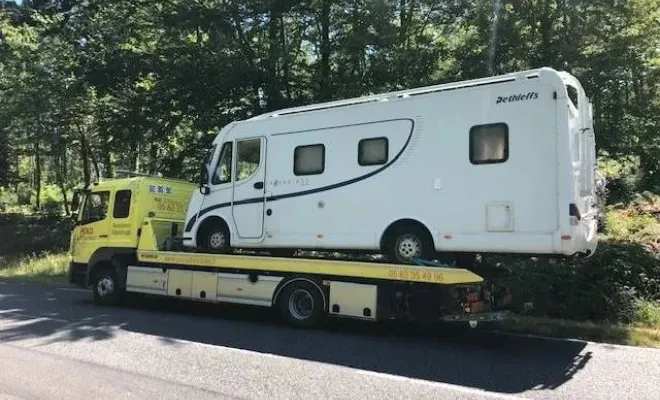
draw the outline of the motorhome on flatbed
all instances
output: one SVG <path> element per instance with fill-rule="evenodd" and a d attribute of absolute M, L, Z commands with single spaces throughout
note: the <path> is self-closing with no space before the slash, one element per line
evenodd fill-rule
<path fill-rule="evenodd" d="M 596 161 L 592 106 L 579 81 L 569 73 L 543 68 L 498 76 L 280 110 L 226 125 L 217 135 L 203 170 L 199 190 L 193 193 L 188 209 L 183 235 L 185 245 L 224 254 L 235 248 L 267 249 L 278 255 L 286 255 L 298 249 L 383 252 L 397 263 L 413 263 L 415 259 L 439 252 L 464 253 L 506 253 L 560 255 L 592 254 L 597 246 L 598 205 Z"/>

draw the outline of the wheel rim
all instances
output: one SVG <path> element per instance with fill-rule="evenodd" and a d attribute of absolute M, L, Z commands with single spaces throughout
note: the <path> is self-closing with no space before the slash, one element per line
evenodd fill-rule
<path fill-rule="evenodd" d="M 225 245 L 225 236 L 223 232 L 217 231 L 216 231 L 209 236 L 209 240 L 208 240 L 210 247 L 214 249 L 218 249 L 224 247 Z"/>
<path fill-rule="evenodd" d="M 308 291 L 301 289 L 296 289 L 289 298 L 289 311 L 292 316 L 298 320 L 308 319 L 311 314 L 314 308 L 314 300 L 312 296 Z"/>
<path fill-rule="evenodd" d="M 422 254 L 423 247 L 420 239 L 414 235 L 410 234 L 407 234 L 400 237 L 399 238 L 396 243 L 396 252 L 397 256 L 400 260 L 409 261 L 420 257 Z"/>
<path fill-rule="evenodd" d="M 113 294 L 114 290 L 114 282 L 111 278 L 107 277 L 102 277 L 97 283 L 97 293 L 98 293 L 100 297 L 107 297 Z"/>

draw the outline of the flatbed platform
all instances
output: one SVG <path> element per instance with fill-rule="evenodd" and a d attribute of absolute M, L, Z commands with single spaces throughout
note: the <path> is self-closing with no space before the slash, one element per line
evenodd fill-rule
<path fill-rule="evenodd" d="M 241 255 L 225 255 L 201 253 L 174 252 L 162 251 L 138 251 L 137 256 L 139 262 L 149 264 L 170 265 L 178 267 L 187 267 L 197 270 L 267 271 L 277 273 L 291 273 L 395 281 L 427 283 L 448 285 L 463 284 L 477 284 L 485 281 L 482 277 L 466 269 L 434 266 L 422 266 L 381 263 L 358 262 L 338 260 L 295 258 L 283 258 L 263 256 Z"/>

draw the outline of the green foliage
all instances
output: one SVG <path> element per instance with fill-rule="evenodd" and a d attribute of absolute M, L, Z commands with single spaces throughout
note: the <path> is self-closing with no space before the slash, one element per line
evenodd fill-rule
<path fill-rule="evenodd" d="M 57 216 L 31 215 L 20 213 L 1 213 L 0 218 L 0 256 L 12 258 L 25 256 L 31 254 L 40 254 L 46 252 L 63 252 L 68 250 L 70 233 L 74 224 L 71 220 Z"/>
<path fill-rule="evenodd" d="M 637 313 L 635 319 L 639 325 L 649 327 L 656 327 L 660 326 L 660 302 L 656 301 L 640 301 L 637 308 Z"/>

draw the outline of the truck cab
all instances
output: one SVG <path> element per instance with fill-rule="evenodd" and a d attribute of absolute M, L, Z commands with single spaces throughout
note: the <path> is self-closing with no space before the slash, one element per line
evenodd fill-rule
<path fill-rule="evenodd" d="M 88 186 L 75 191 L 72 206 L 75 225 L 70 237 L 70 258 L 69 281 L 84 287 L 89 286 L 94 272 L 98 267 L 135 259 L 136 250 L 141 238 L 142 227 L 147 219 L 152 223 L 161 220 L 168 223 L 159 224 L 157 229 L 166 230 L 160 237 L 177 235 L 183 223 L 190 198 L 197 185 L 188 182 L 165 178 L 140 176 L 127 178 L 112 179 L 93 183 Z M 163 242 L 156 245 L 163 246 Z"/>

